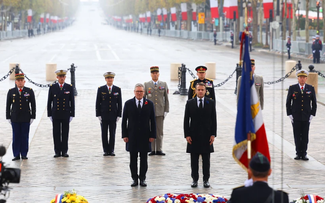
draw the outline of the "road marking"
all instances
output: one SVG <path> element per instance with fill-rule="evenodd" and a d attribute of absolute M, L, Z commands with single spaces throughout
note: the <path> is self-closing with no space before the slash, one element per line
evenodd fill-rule
<path fill-rule="evenodd" d="M 116 60 L 120 61 L 120 59 L 117 55 L 112 49 L 110 45 L 107 45 L 110 50 L 116 59 Z"/>
<path fill-rule="evenodd" d="M 102 61 L 102 59 L 99 52 L 98 48 L 96 44 L 94 44 L 95 50 L 96 50 L 96 54 L 98 61 Z"/>
<path fill-rule="evenodd" d="M 15 56 L 17 56 L 15 54 L 13 55 L 10 57 L 9 57 L 6 59 L 0 62 L 3 63 L 9 60 Z"/>

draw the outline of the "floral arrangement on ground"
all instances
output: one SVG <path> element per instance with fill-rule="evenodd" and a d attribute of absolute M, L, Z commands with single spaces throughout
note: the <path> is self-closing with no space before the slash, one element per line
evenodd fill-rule
<path fill-rule="evenodd" d="M 65 191 L 64 194 L 57 194 L 55 198 L 51 200 L 51 202 L 49 203 L 88 203 L 87 199 L 86 199 L 82 196 L 81 195 L 77 195 L 76 191 L 72 190 L 74 191 Z"/>
<path fill-rule="evenodd" d="M 147 203 L 226 203 L 227 201 L 227 199 L 222 196 L 218 195 L 208 194 L 196 194 L 192 193 L 188 194 L 176 194 L 168 193 L 162 196 L 156 196 L 147 200 Z"/>
<path fill-rule="evenodd" d="M 307 195 L 303 196 L 299 198 L 298 199 L 293 201 L 295 203 L 325 203 L 324 198 L 321 197 L 316 195 Z"/>

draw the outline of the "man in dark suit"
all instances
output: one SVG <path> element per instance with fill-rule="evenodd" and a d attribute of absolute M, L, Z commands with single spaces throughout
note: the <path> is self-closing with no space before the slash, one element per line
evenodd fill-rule
<path fill-rule="evenodd" d="M 115 142 L 116 123 L 121 117 L 122 106 L 121 89 L 113 84 L 115 73 L 111 72 L 106 72 L 104 75 L 107 84 L 98 88 L 96 103 L 96 116 L 100 120 L 101 126 L 102 140 L 102 144 L 104 153 L 103 156 L 115 156 L 114 150 Z M 108 128 L 110 136 L 108 140 Z"/>
<path fill-rule="evenodd" d="M 292 85 L 289 88 L 287 97 L 286 106 L 287 114 L 291 120 L 293 127 L 294 138 L 296 147 L 296 155 L 295 160 L 301 160 L 299 159 L 306 161 L 310 159 L 307 156 L 307 150 L 309 129 L 310 123 L 312 119 L 316 114 L 317 104 L 315 92 L 314 87 L 310 85 L 306 84 L 308 74 L 308 71 L 302 69 L 296 73 L 298 80 L 298 84 Z"/>
<path fill-rule="evenodd" d="M 11 125 L 12 125 L 13 135 L 12 147 L 14 156 L 13 161 L 21 159 L 28 159 L 27 155 L 28 151 L 29 141 L 29 130 L 32 123 L 36 116 L 36 109 L 35 98 L 34 93 L 32 89 L 27 87 L 24 87 L 25 83 L 24 75 L 23 73 L 19 73 L 15 75 L 16 82 L 15 80 L 16 87 L 9 90 L 7 95 L 6 112 L 6 118 Z"/>
<path fill-rule="evenodd" d="M 151 150 L 151 142 L 153 142 L 156 137 L 156 126 L 154 105 L 151 101 L 144 98 L 144 84 L 137 83 L 134 90 L 135 97 L 125 102 L 122 119 L 122 137 L 126 145 L 126 149 L 130 154 L 130 166 L 131 176 L 133 180 L 131 187 L 134 187 L 138 185 L 138 179 L 140 179 L 140 186 L 145 187 L 147 186 L 146 182 L 145 182 L 148 165 L 147 160 L 148 154 Z M 138 153 L 140 154 L 140 174 L 138 175 L 137 167 L 137 163 Z"/>
<path fill-rule="evenodd" d="M 233 189 L 230 199 L 227 203 L 274 203 L 272 202 L 279 203 L 289 203 L 289 199 L 288 194 L 282 191 L 276 191 L 269 187 L 267 181 L 268 181 L 268 177 L 271 173 L 270 164 L 267 158 L 261 153 L 257 152 L 253 157 L 250 162 L 248 172 L 249 176 L 253 178 L 253 185 L 248 187 L 244 187 L 244 186 Z"/>
<path fill-rule="evenodd" d="M 198 66 L 196 68 L 198 79 L 192 80 L 190 83 L 190 85 L 188 93 L 188 99 L 191 99 L 196 97 L 196 93 L 195 88 L 196 88 L 196 84 L 201 82 L 204 83 L 205 83 L 206 89 L 206 93 L 205 97 L 211 98 L 214 102 L 215 100 L 215 94 L 213 80 L 211 79 L 205 78 L 207 69 L 207 67 L 203 66 Z"/>
<path fill-rule="evenodd" d="M 196 86 L 196 95 L 198 96 L 193 99 L 188 100 L 186 106 L 185 110 L 184 123 L 184 134 L 187 141 L 187 153 L 191 153 L 191 174 L 193 181 L 191 187 L 197 187 L 199 176 L 198 172 L 199 166 L 198 160 L 200 155 L 202 156 L 203 164 L 203 184 L 205 188 L 210 187 L 209 181 L 210 173 L 210 153 L 214 152 L 213 143 L 216 136 L 216 113 L 215 104 L 214 100 L 208 98 L 204 96 L 206 92 L 206 88 L 205 83 L 198 83 Z"/>
<path fill-rule="evenodd" d="M 52 84 L 49 89 L 47 109 L 48 116 L 52 122 L 53 127 L 53 131 L 54 149 L 55 153 L 54 158 L 60 157 L 61 156 L 65 157 L 69 157 L 68 153 L 68 144 L 69 124 L 72 120 L 75 115 L 74 89 L 71 84 L 65 83 L 66 75 L 67 70 L 59 70 L 55 72 L 57 76 L 58 83 Z"/>

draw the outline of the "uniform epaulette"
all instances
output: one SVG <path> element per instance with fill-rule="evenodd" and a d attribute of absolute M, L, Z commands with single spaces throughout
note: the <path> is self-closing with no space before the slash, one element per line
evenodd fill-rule
<path fill-rule="evenodd" d="M 74 86 L 72 84 L 69 85 Z"/>
<path fill-rule="evenodd" d="M 32 88 L 29 89 L 32 90 Z"/>
<path fill-rule="evenodd" d="M 49 85 L 52 86 L 52 84 Z"/>
<path fill-rule="evenodd" d="M 195 79 L 193 80 L 189 82 L 191 83 L 197 80 L 198 79 Z"/>
<path fill-rule="evenodd" d="M 208 80 L 213 81 L 213 79 L 205 78 Z"/>
<path fill-rule="evenodd" d="M 13 90 L 15 88 L 12 88 L 8 90 Z"/>
<path fill-rule="evenodd" d="M 101 86 L 97 87 L 100 88 L 101 88 Z"/>
<path fill-rule="evenodd" d="M 246 185 L 242 185 L 234 188 L 232 189 L 235 190 L 240 188 L 244 188 L 245 186 Z"/>

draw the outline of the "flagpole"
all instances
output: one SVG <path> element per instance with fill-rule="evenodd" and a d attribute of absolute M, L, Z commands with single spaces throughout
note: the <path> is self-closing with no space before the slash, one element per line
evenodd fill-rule
<path fill-rule="evenodd" d="M 248 164 L 247 169 L 249 166 L 249 165 L 251 158 L 251 133 L 250 130 L 247 134 L 247 156 Z M 248 173 L 248 179 L 252 178 L 250 177 Z"/>

